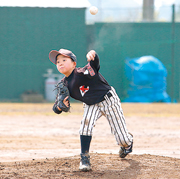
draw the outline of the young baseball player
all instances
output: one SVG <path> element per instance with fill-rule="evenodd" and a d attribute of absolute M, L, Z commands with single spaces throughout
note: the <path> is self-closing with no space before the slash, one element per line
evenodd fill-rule
<path fill-rule="evenodd" d="M 52 63 L 56 65 L 59 72 L 65 75 L 65 76 L 62 80 L 68 88 L 71 97 L 84 103 L 84 114 L 81 123 L 79 132 L 80 136 L 81 148 L 81 159 L 79 169 L 82 171 L 87 171 L 91 170 L 90 158 L 89 151 L 91 139 L 92 139 L 93 129 L 97 120 L 102 116 L 106 117 L 110 125 L 111 131 L 114 135 L 118 145 L 120 146 L 119 155 L 123 159 L 128 153 L 132 152 L 133 142 L 133 136 L 128 131 L 126 127 L 125 118 L 121 107 L 121 103 L 119 98 L 114 88 L 108 84 L 108 83 L 105 79 L 99 72 L 100 67 L 99 58 L 97 54 L 94 50 L 89 51 L 86 56 L 87 58 L 88 64 L 82 68 L 77 68 L 76 66 L 77 60 L 75 55 L 71 51 L 64 49 L 60 49 L 59 51 L 53 50 L 49 53 L 49 57 Z M 62 111 L 55 102 L 53 109 L 55 113 L 60 114 Z M 69 106 L 69 103 L 65 97 L 64 102 L 65 106 Z"/>

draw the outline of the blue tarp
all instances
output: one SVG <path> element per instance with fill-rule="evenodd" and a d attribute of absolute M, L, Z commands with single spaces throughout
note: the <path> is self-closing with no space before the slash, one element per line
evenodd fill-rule
<path fill-rule="evenodd" d="M 131 59 L 127 59 L 126 62 L 126 75 L 128 79 L 130 82 L 128 91 L 128 95 L 129 97 L 124 101 L 127 102 L 170 102 L 171 100 L 169 96 L 166 91 L 167 82 L 166 84 L 167 71 L 165 67 L 160 60 L 152 56 L 142 56 L 142 57 Z"/>

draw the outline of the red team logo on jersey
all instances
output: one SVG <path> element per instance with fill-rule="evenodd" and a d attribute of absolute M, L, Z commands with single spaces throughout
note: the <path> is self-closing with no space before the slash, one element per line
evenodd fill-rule
<path fill-rule="evenodd" d="M 85 85 L 79 87 L 82 97 L 83 96 L 84 96 L 87 91 L 89 90 L 89 86 L 85 87 Z"/>

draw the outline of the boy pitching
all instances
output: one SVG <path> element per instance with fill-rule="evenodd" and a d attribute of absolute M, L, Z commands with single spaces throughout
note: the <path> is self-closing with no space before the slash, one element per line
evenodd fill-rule
<path fill-rule="evenodd" d="M 77 68 L 76 66 L 77 60 L 75 55 L 71 51 L 64 49 L 60 49 L 59 51 L 53 50 L 49 53 L 49 57 L 52 63 L 56 65 L 59 72 L 65 75 L 65 76 L 62 80 L 68 88 L 71 97 L 84 103 L 84 114 L 81 123 L 79 132 L 80 136 L 81 148 L 81 159 L 79 169 L 82 171 L 87 171 L 91 170 L 90 157 L 89 152 L 90 144 L 93 132 L 93 128 L 96 122 L 102 115 L 106 117 L 110 125 L 111 131 L 114 135 L 118 145 L 120 145 L 119 156 L 124 159 L 128 153 L 132 152 L 133 142 L 133 136 L 128 131 L 126 127 L 125 118 L 121 107 L 121 103 L 119 98 L 114 88 L 110 86 L 103 76 L 99 72 L 100 67 L 99 58 L 97 54 L 94 50 L 89 51 L 86 56 L 87 58 L 88 64 L 82 68 Z M 53 111 L 58 114 L 62 112 L 55 102 L 53 107 Z M 64 102 L 65 106 L 69 106 L 69 103 L 65 97 Z"/>

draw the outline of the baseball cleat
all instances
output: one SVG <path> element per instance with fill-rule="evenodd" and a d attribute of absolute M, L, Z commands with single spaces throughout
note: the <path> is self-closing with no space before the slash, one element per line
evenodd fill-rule
<path fill-rule="evenodd" d="M 119 157 L 121 158 L 125 158 L 128 154 L 132 152 L 133 145 L 133 141 L 130 146 L 126 148 L 125 147 L 121 147 L 119 151 Z"/>
<path fill-rule="evenodd" d="M 81 159 L 80 163 L 79 170 L 83 171 L 87 172 L 85 171 L 90 171 L 91 170 L 90 157 L 88 153 L 84 154 L 79 154 L 81 155 Z"/>

